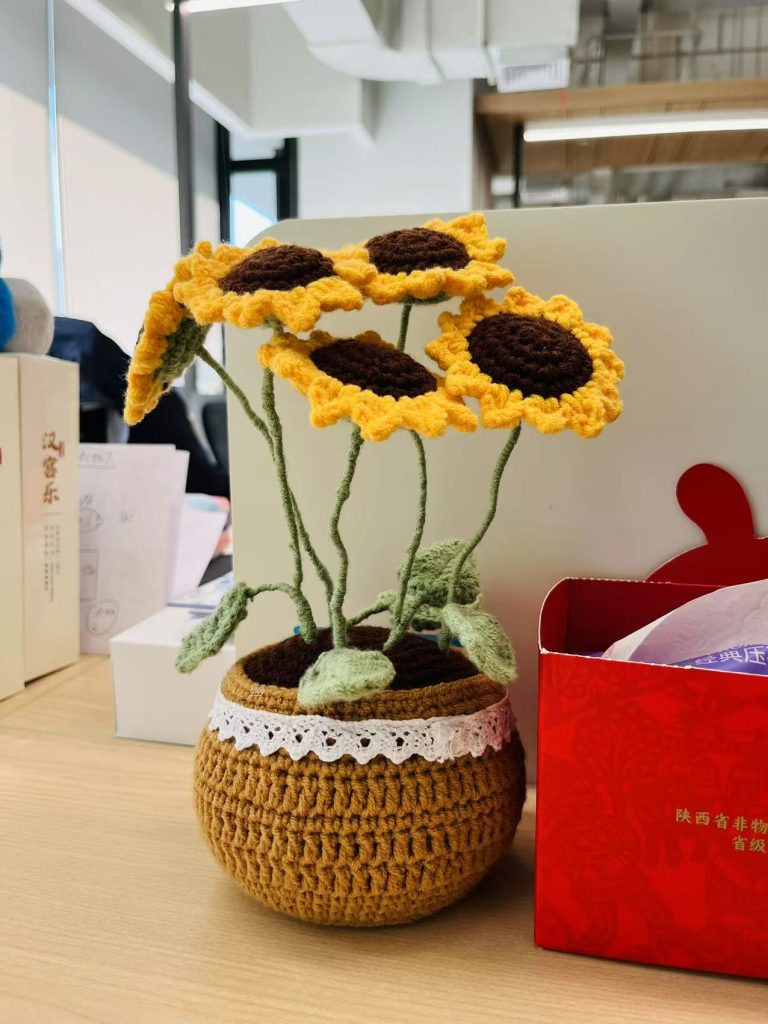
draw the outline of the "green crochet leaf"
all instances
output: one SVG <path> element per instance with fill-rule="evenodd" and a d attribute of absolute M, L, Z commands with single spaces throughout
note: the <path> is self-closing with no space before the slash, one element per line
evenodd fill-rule
<path fill-rule="evenodd" d="M 494 681 L 507 684 L 513 682 L 517 678 L 516 656 L 509 639 L 497 620 L 487 613 L 474 608 L 454 603 L 446 605 L 442 612 L 442 621 L 452 634 L 458 638 L 471 660 L 478 669 Z"/>
<path fill-rule="evenodd" d="M 411 625 L 416 631 L 436 629 L 441 625 L 441 612 L 447 601 L 456 561 L 465 548 L 465 542 L 457 538 L 437 542 L 417 553 L 406 591 L 405 608 L 414 609 Z M 455 601 L 459 604 L 476 607 L 479 602 L 480 590 L 479 566 L 471 554 L 463 566 L 454 595 Z M 393 607 L 397 594 L 393 589 L 379 594 L 379 599 L 389 610 Z M 404 571 L 402 566 L 399 575 Z"/>
<path fill-rule="evenodd" d="M 417 610 L 411 621 L 412 628 L 417 631 L 427 631 L 439 629 L 442 624 L 443 618 L 443 608 L 427 605 L 421 605 Z M 479 595 L 474 601 L 466 605 L 467 608 L 475 609 L 479 607 L 480 601 Z"/>
<path fill-rule="evenodd" d="M 408 595 L 419 595 L 423 604 L 442 608 L 447 602 L 450 585 L 456 562 L 466 546 L 464 540 L 450 539 L 437 542 L 419 551 L 415 558 L 412 572 L 407 591 Z M 478 597 L 480 590 L 480 581 L 478 567 L 474 557 L 470 556 L 463 566 L 454 595 L 456 602 L 460 604 L 469 604 Z"/>
<path fill-rule="evenodd" d="M 191 631 L 183 640 L 175 663 L 178 670 L 183 673 L 190 673 L 199 666 L 203 660 L 219 652 L 236 628 L 246 618 L 248 602 L 253 595 L 252 589 L 243 583 L 238 583 L 223 597 L 215 611 Z"/>
<path fill-rule="evenodd" d="M 393 607 L 398 593 L 394 590 L 387 590 L 382 592 L 378 596 L 377 601 L 382 604 L 385 608 L 390 609 Z"/>
<path fill-rule="evenodd" d="M 330 650 L 322 654 L 304 674 L 300 682 L 297 694 L 297 703 L 305 708 L 340 701 L 353 701 L 385 690 L 394 679 L 395 670 L 391 661 L 381 651 L 364 651 L 350 648 Z"/>

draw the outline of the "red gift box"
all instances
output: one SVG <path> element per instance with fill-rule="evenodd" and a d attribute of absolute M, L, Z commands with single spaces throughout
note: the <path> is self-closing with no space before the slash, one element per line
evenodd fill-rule
<path fill-rule="evenodd" d="M 604 660 L 588 656 L 690 600 L 717 589 L 719 585 L 767 577 L 765 544 L 741 518 L 738 528 L 728 529 L 706 525 L 711 555 L 687 553 L 654 574 L 655 581 L 564 579 L 549 593 L 542 610 L 540 628 L 539 735 L 537 797 L 535 941 L 548 949 L 701 970 L 768 978 L 768 677 L 711 670 Z M 714 467 L 696 467 L 683 476 L 678 491 L 684 509 L 703 525 L 683 499 L 688 489 L 733 478 Z M 701 489 L 711 508 L 714 493 L 708 486 Z M 671 583 L 680 572 L 694 580 Z M 721 508 L 735 508 L 732 494 Z M 753 558 L 744 557 L 746 545 L 752 545 Z"/>

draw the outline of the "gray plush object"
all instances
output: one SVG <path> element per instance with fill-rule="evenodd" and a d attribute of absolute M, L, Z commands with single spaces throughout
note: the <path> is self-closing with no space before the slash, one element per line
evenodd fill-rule
<path fill-rule="evenodd" d="M 24 352 L 41 355 L 47 354 L 53 341 L 54 327 L 53 315 L 40 292 L 29 282 L 23 279 L 5 278 L 12 297 L 16 318 L 16 332 L 7 344 L 4 351 L 9 352 Z"/>

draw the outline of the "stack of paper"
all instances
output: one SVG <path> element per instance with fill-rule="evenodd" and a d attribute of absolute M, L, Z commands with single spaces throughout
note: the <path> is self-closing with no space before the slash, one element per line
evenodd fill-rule
<path fill-rule="evenodd" d="M 175 564 L 189 453 L 177 451 L 172 445 L 119 445 L 83 444 L 80 448 L 80 643 L 82 652 L 108 654 L 110 637 L 163 608 L 168 598 Z"/>
<path fill-rule="evenodd" d="M 87 653 L 108 654 L 110 638 L 164 609 L 171 598 L 197 586 L 213 554 L 227 519 L 227 512 L 215 505 L 212 510 L 184 493 L 189 455 L 169 445 L 109 445 L 83 444 L 80 449 L 80 591 L 81 649 Z"/>

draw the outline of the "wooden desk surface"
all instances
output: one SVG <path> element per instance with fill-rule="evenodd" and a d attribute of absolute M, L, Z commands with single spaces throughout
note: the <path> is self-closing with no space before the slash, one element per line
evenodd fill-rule
<path fill-rule="evenodd" d="M 191 804 L 191 749 L 114 739 L 109 665 L 105 659 L 91 658 L 33 685 L 0 706 L 0 1020 L 5 1024 L 167 1024 L 247 1024 L 250 1020 L 272 1024 L 474 1024 L 488 1020 L 580 1024 L 765 1022 L 768 1018 L 768 986 L 763 983 L 601 961 L 537 950 L 532 941 L 533 819 L 529 808 L 512 852 L 473 896 L 431 919 L 408 927 L 366 931 L 317 928 L 279 917 L 248 899 L 224 876 L 199 838 Z"/>

